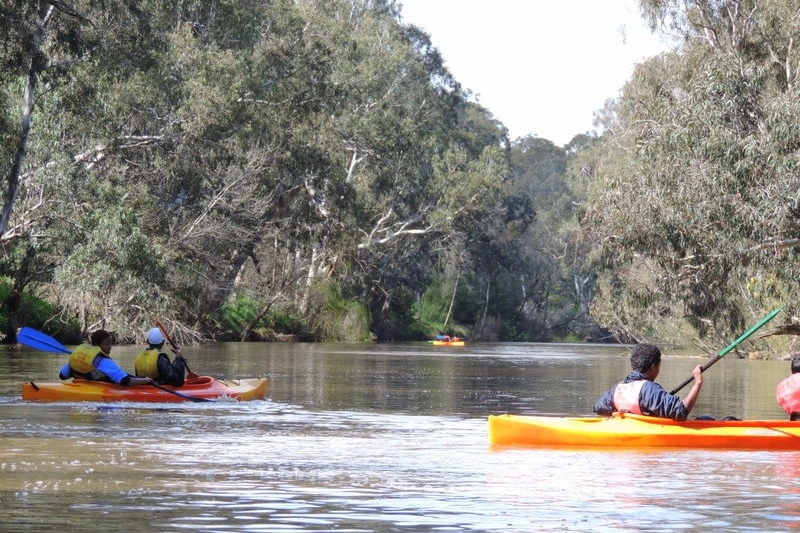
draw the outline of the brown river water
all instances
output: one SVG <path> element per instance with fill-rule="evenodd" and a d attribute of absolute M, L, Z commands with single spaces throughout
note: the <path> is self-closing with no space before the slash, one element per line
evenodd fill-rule
<path fill-rule="evenodd" d="M 324 532 L 460 532 L 789 531 L 800 527 L 800 452 L 694 450 L 568 449 L 494 449 L 488 444 L 487 415 L 500 412 L 588 416 L 595 399 L 629 371 L 627 347 L 559 344 L 470 344 L 462 348 L 434 347 L 426 343 L 379 344 L 228 344 L 184 348 L 193 371 L 223 378 L 269 377 L 267 401 L 164 404 L 27 403 L 20 399 L 22 381 L 54 381 L 65 356 L 18 347 L 0 348 L 0 532 Z M 775 384 L 788 373 L 788 361 L 744 361 L 730 354 L 706 371 L 706 384 L 693 414 L 747 418 L 785 418 L 774 399 Z M 667 352 L 658 381 L 670 390 L 690 376 L 700 357 L 672 356 Z M 132 368 L 137 347 L 115 347 L 111 355 L 126 368 Z"/>

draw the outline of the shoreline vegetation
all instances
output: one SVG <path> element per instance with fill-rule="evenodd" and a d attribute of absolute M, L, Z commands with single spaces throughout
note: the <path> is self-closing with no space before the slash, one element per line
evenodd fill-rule
<path fill-rule="evenodd" d="M 799 48 L 794 46 L 800 15 L 791 0 L 736 2 L 737 9 L 697 9 L 696 2 L 638 1 L 642 19 L 674 47 L 638 63 L 623 87 L 596 114 L 596 130 L 578 133 L 563 147 L 532 134 L 512 140 L 506 127 L 452 74 L 427 32 L 403 21 L 402 3 L 391 0 L 312 0 L 257 2 L 132 3 L 75 1 L 70 4 L 26 2 L 0 5 L 0 72 L 0 334 L 11 343 L 21 325 L 36 328 L 68 344 L 99 328 L 113 332 L 117 343 L 136 342 L 160 318 L 182 344 L 218 341 L 383 342 L 426 340 L 444 332 L 474 341 L 635 343 L 692 346 L 710 354 L 780 304 L 785 335 L 755 336 L 741 349 L 774 357 L 800 349 L 791 328 L 800 292 L 800 150 Z M 559 53 L 555 50 L 530 50 L 534 56 Z"/>

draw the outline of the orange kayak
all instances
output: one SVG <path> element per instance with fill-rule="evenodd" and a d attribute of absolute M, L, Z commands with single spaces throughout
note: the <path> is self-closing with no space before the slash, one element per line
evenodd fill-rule
<path fill-rule="evenodd" d="M 57 401 L 72 402 L 94 401 L 99 402 L 125 401 L 136 402 L 166 402 L 211 401 L 222 398 L 228 398 L 241 401 L 262 400 L 266 397 L 267 378 L 256 378 L 237 380 L 219 380 L 209 376 L 199 376 L 187 380 L 182 387 L 177 388 L 166 385 L 150 385 L 127 387 L 106 382 L 75 379 L 71 381 L 48 383 L 38 383 L 30 382 L 22 384 L 22 399 L 28 401 L 51 402 Z"/>
<path fill-rule="evenodd" d="M 434 346 L 465 346 L 465 341 L 462 340 L 456 341 L 432 340 L 434 341 L 431 341 Z"/>
<path fill-rule="evenodd" d="M 657 447 L 775 450 L 800 450 L 800 423 L 787 420 L 756 420 L 734 421 L 706 420 L 688 420 L 680 422 L 668 419 L 628 414 L 616 414 L 608 418 L 593 417 L 581 418 L 511 415 L 490 415 L 488 421 L 490 442 L 495 445 L 563 447 L 573 446 L 586 447 L 646 448 Z"/>

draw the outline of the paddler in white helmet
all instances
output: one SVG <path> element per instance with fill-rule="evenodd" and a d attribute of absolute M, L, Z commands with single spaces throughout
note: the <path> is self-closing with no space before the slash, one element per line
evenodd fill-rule
<path fill-rule="evenodd" d="M 179 387 L 183 386 L 186 373 L 186 362 L 181 353 L 180 348 L 174 347 L 175 358 L 172 362 L 168 355 L 161 351 L 166 338 L 157 326 L 149 330 L 146 337 L 148 347 L 137 356 L 135 362 L 135 372 L 137 376 L 142 376 L 151 378 L 158 383 Z"/>

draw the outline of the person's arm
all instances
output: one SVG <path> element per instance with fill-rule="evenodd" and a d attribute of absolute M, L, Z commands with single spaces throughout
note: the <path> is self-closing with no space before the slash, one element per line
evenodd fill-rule
<path fill-rule="evenodd" d="M 616 386 L 611 389 L 605 393 L 597 401 L 593 409 L 594 412 L 602 416 L 609 416 L 615 411 L 613 400 L 613 396 Z"/>
<path fill-rule="evenodd" d="M 687 410 L 687 415 L 693 409 L 702 387 L 703 383 L 702 366 L 698 365 L 693 370 L 694 383 L 690 391 L 683 400 L 683 403 Z"/>
<path fill-rule="evenodd" d="M 183 386 L 185 378 L 185 360 L 177 349 L 174 362 L 170 362 L 169 357 L 163 353 L 159 354 L 157 363 L 160 379 L 165 383 L 175 387 L 179 387 Z"/>
<path fill-rule="evenodd" d="M 129 375 L 119 383 L 125 386 L 139 386 L 153 384 L 153 380 L 148 377 L 138 377 Z"/>
<path fill-rule="evenodd" d="M 639 404 L 643 414 L 653 416 L 672 419 L 678 421 L 686 420 L 691 410 L 678 396 L 669 394 L 662 386 L 654 382 L 649 382 L 644 384 L 640 393 Z M 693 389 L 698 388 L 695 392 L 690 391 L 687 397 L 693 407 L 698 394 L 700 385 L 695 385 Z"/>
<path fill-rule="evenodd" d="M 62 380 L 70 379 L 72 376 L 72 371 L 70 366 L 67 362 L 61 369 L 59 374 L 59 378 Z"/>
<path fill-rule="evenodd" d="M 135 386 L 151 384 L 153 379 L 146 377 L 136 377 L 130 375 L 125 371 L 114 361 L 111 358 L 98 356 L 95 362 L 95 367 L 109 378 L 113 382 L 125 386 Z"/>
<path fill-rule="evenodd" d="M 186 361 L 182 355 L 179 348 L 176 348 L 176 356 L 173 362 L 172 367 L 178 378 L 176 382 L 180 383 L 175 385 L 177 387 L 182 386 L 184 383 L 187 371 L 187 366 Z"/>

